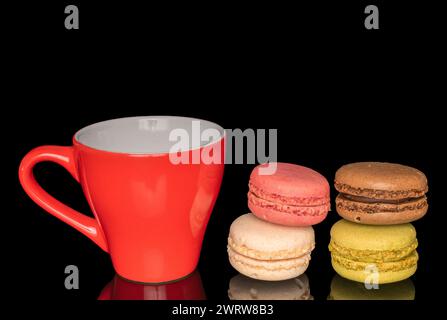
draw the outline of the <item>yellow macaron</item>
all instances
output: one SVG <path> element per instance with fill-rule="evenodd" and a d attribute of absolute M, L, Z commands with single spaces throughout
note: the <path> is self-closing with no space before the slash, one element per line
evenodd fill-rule
<path fill-rule="evenodd" d="M 391 225 L 381 226 L 361 225 L 345 220 L 341 220 L 334 224 L 331 230 L 331 240 L 329 245 L 329 249 L 331 253 L 333 267 L 338 274 L 345 278 L 356 281 L 373 284 L 380 284 L 396 282 L 408 278 L 416 272 L 418 256 L 416 249 L 418 243 L 416 237 L 416 229 L 410 224 Z"/>

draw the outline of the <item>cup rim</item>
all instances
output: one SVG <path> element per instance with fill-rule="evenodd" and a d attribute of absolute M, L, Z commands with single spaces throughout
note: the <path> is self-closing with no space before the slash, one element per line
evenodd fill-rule
<path fill-rule="evenodd" d="M 113 154 L 117 154 L 137 156 L 160 156 L 172 154 L 171 152 L 137 152 L 115 151 L 108 150 L 95 147 L 86 144 L 82 142 L 78 139 L 79 135 L 86 131 L 87 129 L 91 129 L 96 126 L 103 125 L 113 121 L 134 119 L 153 118 L 179 118 L 192 121 L 197 121 L 210 123 L 215 128 L 221 133 L 218 139 L 209 142 L 203 145 L 185 150 L 181 152 L 189 152 L 200 149 L 219 143 L 226 137 L 226 133 L 224 128 L 216 123 L 208 120 L 198 118 L 181 116 L 161 115 L 147 115 L 145 116 L 140 116 L 122 117 L 114 118 L 96 122 L 83 127 L 75 132 L 72 139 L 73 144 L 81 146 L 84 148 L 94 151 L 108 153 Z"/>

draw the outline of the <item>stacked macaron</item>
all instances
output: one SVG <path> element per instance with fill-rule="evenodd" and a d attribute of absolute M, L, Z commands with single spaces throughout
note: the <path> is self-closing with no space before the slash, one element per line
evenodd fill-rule
<path fill-rule="evenodd" d="M 305 227 L 317 224 L 325 219 L 330 208 L 330 189 L 326 178 L 317 172 L 309 168 L 293 164 L 283 163 L 276 163 L 276 173 L 269 175 L 262 175 L 262 168 L 266 165 L 261 165 L 256 167 L 251 174 L 249 184 L 248 205 L 253 214 L 263 220 L 273 223 L 288 226 L 300 226 Z"/>
<path fill-rule="evenodd" d="M 314 247 L 314 232 L 312 227 L 292 227 L 273 224 L 260 219 L 249 212 L 237 218 L 231 225 L 228 241 L 228 249 L 229 261 L 234 268 L 241 273 L 249 277 L 260 280 L 277 281 L 294 278 L 305 272 L 309 263 L 310 258 L 310 254 Z"/>
<path fill-rule="evenodd" d="M 299 276 L 304 273 L 308 266 L 311 252 L 315 245 L 314 231 L 311 225 L 321 222 L 326 216 L 330 208 L 329 185 L 326 179 L 314 170 L 298 165 L 283 163 L 275 163 L 276 169 L 273 174 L 263 174 L 263 169 L 267 164 L 257 166 L 251 174 L 249 183 L 248 206 L 252 212 L 239 217 L 231 224 L 228 240 L 228 250 L 229 260 L 232 266 L 241 273 L 251 278 L 270 281 L 277 281 L 291 279 Z"/>
<path fill-rule="evenodd" d="M 417 220 L 425 215 L 428 207 L 426 195 L 428 189 L 426 176 L 420 171 L 407 166 L 389 163 L 369 162 L 362 162 L 345 165 L 336 172 L 335 181 L 335 189 L 340 192 L 336 199 L 336 207 L 338 214 L 345 219 L 336 222 L 331 230 L 331 240 L 329 247 L 331 254 L 333 267 L 338 274 L 348 279 L 360 282 L 382 284 L 400 281 L 408 278 L 416 272 L 418 256 L 416 249 L 418 243 L 416 237 L 416 230 L 409 222 Z"/>

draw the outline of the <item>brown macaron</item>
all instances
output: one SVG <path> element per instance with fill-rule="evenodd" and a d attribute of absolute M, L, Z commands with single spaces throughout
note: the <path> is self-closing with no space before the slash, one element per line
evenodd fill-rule
<path fill-rule="evenodd" d="M 399 164 L 376 162 L 360 162 L 342 166 L 335 174 L 335 189 L 340 192 L 336 199 L 336 209 L 339 215 L 348 220 L 362 224 L 383 225 L 399 224 L 414 221 L 421 218 L 426 214 L 428 207 L 426 195 L 428 188 L 426 176 L 420 171 L 414 168 Z"/>

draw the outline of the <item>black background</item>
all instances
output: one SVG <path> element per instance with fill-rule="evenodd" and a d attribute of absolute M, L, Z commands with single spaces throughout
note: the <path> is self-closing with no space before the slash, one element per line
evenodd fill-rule
<path fill-rule="evenodd" d="M 5 140 L 7 146 L 10 183 L 7 188 L 13 190 L 11 206 L 5 214 L 8 219 L 5 244 L 8 255 L 5 272 L 16 298 L 53 301 L 94 300 L 114 275 L 109 257 L 86 238 L 43 211 L 28 198 L 18 184 L 17 171 L 20 160 L 33 147 L 46 144 L 69 145 L 74 132 L 86 125 L 110 118 L 139 115 L 183 115 L 211 120 L 226 128 L 278 128 L 278 161 L 296 163 L 318 170 L 332 183 L 336 169 L 346 163 L 357 161 L 391 161 L 413 166 L 426 173 L 430 184 L 429 200 L 430 210 L 426 217 L 414 223 L 418 233 L 420 259 L 418 271 L 413 278 L 417 300 L 431 300 L 435 262 L 436 232 L 443 210 L 436 200 L 443 187 L 440 183 L 441 119 L 438 112 L 443 103 L 436 99 L 443 82 L 437 80 L 441 72 L 441 38 L 437 33 L 437 7 L 421 3 L 372 1 L 347 3 L 343 1 L 315 2 L 290 5 L 268 3 L 169 3 L 153 6 L 127 2 L 21 3 L 5 10 L 7 25 L 4 41 L 5 83 L 3 90 Z M 227 165 L 222 188 L 206 233 L 199 268 L 207 297 L 216 301 L 226 301 L 229 279 L 237 273 L 229 265 L 226 253 L 226 239 L 230 224 L 238 216 L 248 211 L 246 200 L 248 177 L 254 165 Z M 308 272 L 312 296 L 317 300 L 326 300 L 334 274 L 327 248 L 330 226 L 340 218 L 333 210 L 326 220 L 315 227 L 317 245 Z M 37 179 L 55 197 L 86 214 L 90 211 L 80 188 L 63 169 L 53 164 L 40 164 L 36 170 Z M 364 7 L 372 2 L 380 8 L 380 30 L 364 30 Z M 80 11 L 80 30 L 64 30 L 64 9 L 66 4 L 78 4 Z M 80 268 L 80 290 L 65 290 L 64 285 L 64 267 L 73 263 Z M 332 189 L 332 200 L 337 193 Z"/>

